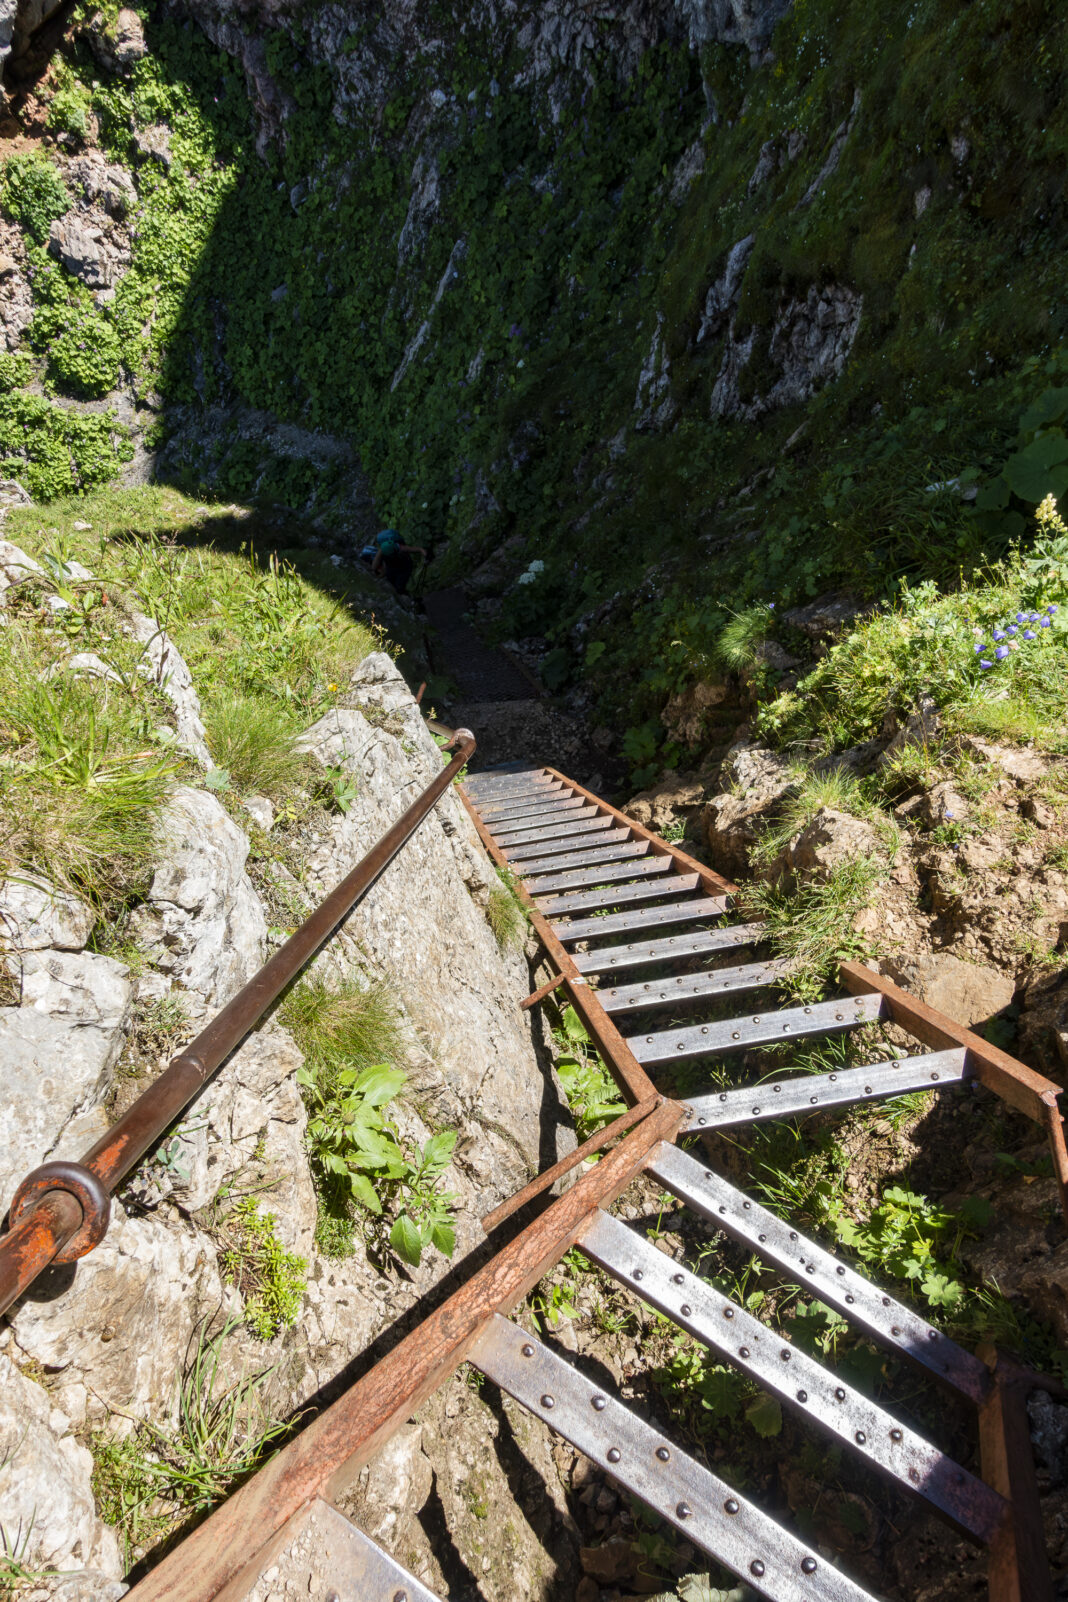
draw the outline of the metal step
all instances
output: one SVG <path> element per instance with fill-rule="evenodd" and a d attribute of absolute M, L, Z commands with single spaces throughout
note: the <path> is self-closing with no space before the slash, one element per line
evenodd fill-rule
<path fill-rule="evenodd" d="M 875 1063 L 859 1068 L 774 1080 L 689 1099 L 690 1117 L 684 1129 L 688 1132 L 813 1113 L 870 1099 L 878 1100 L 959 1083 L 965 1076 L 966 1053 L 962 1048 Z M 596 992 L 603 1003 L 604 992 Z"/>
<path fill-rule="evenodd" d="M 464 781 L 464 787 L 471 792 L 513 786 L 532 781 L 551 782 L 562 782 L 548 774 L 543 766 L 511 767 L 506 771 L 483 770 L 470 775 Z"/>
<path fill-rule="evenodd" d="M 661 856 L 647 857 L 596 867 L 573 870 L 545 877 L 523 876 L 525 887 L 531 895 L 536 896 L 552 891 L 573 889 L 631 879 L 669 874 L 674 866 L 673 858 Z"/>
<path fill-rule="evenodd" d="M 611 820 L 589 803 L 563 819 L 541 824 L 520 824 L 510 827 L 491 830 L 497 843 L 504 849 L 545 839 L 554 839 L 571 831 L 579 832 L 581 824 L 592 819 L 604 818 L 605 826 L 609 826 Z"/>
<path fill-rule="evenodd" d="M 754 1046 L 820 1034 L 838 1033 L 881 1018 L 885 1010 L 882 997 L 876 993 L 754 1015 L 630 1037 L 626 1041 L 637 1060 L 643 1063 L 657 1063 L 732 1051 L 743 1051 Z"/>
<path fill-rule="evenodd" d="M 732 967 L 608 988 L 598 988 L 597 998 L 608 1013 L 669 1006 L 677 1002 L 766 987 L 775 984 L 789 968 L 785 958 Z"/>
<path fill-rule="evenodd" d="M 670 936 L 649 942 L 597 948 L 574 956 L 575 965 L 584 973 L 600 973 L 618 969 L 655 964 L 758 944 L 765 936 L 764 926 L 758 923 L 748 923 L 694 933 Z"/>
<path fill-rule="evenodd" d="M 561 941 L 583 939 L 652 927 L 699 920 L 721 915 L 728 909 L 728 898 L 700 896 L 690 900 L 667 906 L 642 909 L 627 913 L 573 920 L 553 925 L 553 931 Z"/>
<path fill-rule="evenodd" d="M 501 852 L 509 862 L 519 863 L 531 858 L 539 858 L 557 853 L 576 852 L 587 843 L 581 836 L 596 836 L 596 841 L 592 838 L 587 841 L 590 845 L 622 842 L 632 838 L 630 830 L 623 828 L 613 829 L 609 826 L 614 822 L 610 817 L 597 817 L 556 831 L 560 838 L 534 840 L 524 843 L 515 842 L 500 845 Z"/>
<path fill-rule="evenodd" d="M 776 1521 L 676 1447 L 674 1443 L 533 1338 L 498 1314 L 469 1355 L 471 1362 L 496 1384 L 558 1433 L 693 1542 L 773 1602 L 875 1602 L 874 1598 Z"/>
<path fill-rule="evenodd" d="M 466 785 L 469 797 L 476 806 L 493 802 L 517 801 L 546 796 L 563 791 L 565 787 L 560 781 L 545 778 L 526 780 L 515 784 L 481 788 L 475 790 Z"/>
<path fill-rule="evenodd" d="M 700 886 L 700 875 L 672 873 L 653 881 L 561 895 L 536 902 L 538 910 L 547 916 L 558 917 L 565 916 L 575 911 L 583 911 L 600 907 L 612 908 L 640 901 L 660 899 L 670 896 L 689 894 Z M 556 925 L 558 934 L 561 926 Z"/>
<path fill-rule="evenodd" d="M 989 1541 L 1005 1515 L 1006 1505 L 1002 1497 L 900 1421 L 723 1294 L 658 1250 L 650 1241 L 601 1210 L 577 1241 L 579 1248 L 650 1305 L 696 1337 L 803 1416 L 832 1435 L 903 1488 L 918 1494 L 964 1533 L 980 1541 Z"/>
<path fill-rule="evenodd" d="M 253 1563 L 225 1593 L 230 1602 L 256 1602 L 300 1595 L 312 1602 L 440 1602 L 439 1598 L 327 1501 L 317 1497 L 300 1509 L 259 1553 Z"/>
<path fill-rule="evenodd" d="M 991 1387 L 987 1367 L 921 1318 L 914 1310 L 901 1304 L 823 1248 L 808 1239 L 681 1149 L 663 1144 L 645 1170 L 686 1205 L 709 1220 L 715 1228 L 727 1234 L 861 1328 L 876 1341 L 898 1352 L 977 1404 L 984 1401 Z"/>
<path fill-rule="evenodd" d="M 531 819 L 537 820 L 547 817 L 564 816 L 589 804 L 584 797 L 573 797 L 562 793 L 559 799 L 512 804 L 506 808 L 477 808 L 482 820 L 492 832 L 512 826 Z"/>
<path fill-rule="evenodd" d="M 555 856 L 536 857 L 528 861 L 524 860 L 522 870 L 523 875 L 554 872 L 647 856 L 650 850 L 649 842 L 644 840 L 634 840 L 629 829 L 621 829 L 599 838 L 596 848 L 592 841 L 589 849 L 572 851 L 566 846 L 555 848 L 563 854 Z M 599 840 L 618 842 L 613 844 L 600 845 Z"/>

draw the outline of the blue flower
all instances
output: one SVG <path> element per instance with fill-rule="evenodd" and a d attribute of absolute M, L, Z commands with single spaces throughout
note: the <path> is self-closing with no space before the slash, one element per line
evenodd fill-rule
<path fill-rule="evenodd" d="M 1051 615 L 1056 612 L 1059 608 L 1057 604 L 1052 603 L 1047 606 L 1047 612 Z"/>
<path fill-rule="evenodd" d="M 1003 660 L 1008 656 L 1009 652 L 1008 647 L 1003 645 L 999 645 L 995 653 L 997 660 Z"/>
<path fill-rule="evenodd" d="M 1033 623 L 1039 621 L 1040 615 L 1036 612 L 1031 612 L 1028 617 L 1028 622 Z"/>
<path fill-rule="evenodd" d="M 1047 629 L 1051 627 L 1051 618 L 1045 617 L 1040 620 L 1040 626 Z"/>
<path fill-rule="evenodd" d="M 998 628 L 993 629 L 993 639 L 997 642 L 1003 640 L 1005 636 L 1003 631 Z"/>
<path fill-rule="evenodd" d="M 978 666 L 983 670 L 990 669 L 993 665 L 989 660 L 981 659 Z"/>
<path fill-rule="evenodd" d="M 1010 624 L 1007 626 L 1006 633 L 1010 636 L 1015 636 L 1018 631 L 1015 624 Z"/>
<path fill-rule="evenodd" d="M 981 654 L 984 650 L 986 648 L 984 643 L 977 643 L 974 647 L 974 652 L 977 654 Z"/>
<path fill-rule="evenodd" d="M 1016 617 L 1017 623 L 1021 623 L 1025 621 L 1025 614 L 1022 612 L 1017 612 Z"/>
<path fill-rule="evenodd" d="M 1025 640 L 1032 640 L 1036 638 L 1034 631 L 1029 628 L 1024 630 L 1022 637 Z"/>

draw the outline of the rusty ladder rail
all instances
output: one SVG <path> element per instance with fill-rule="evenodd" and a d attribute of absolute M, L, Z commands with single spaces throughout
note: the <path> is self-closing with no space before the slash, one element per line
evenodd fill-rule
<path fill-rule="evenodd" d="M 449 745 L 458 747 L 452 760 L 264 966 L 182 1051 L 79 1162 L 59 1161 L 42 1164 L 21 1180 L 10 1205 L 8 1231 L 0 1237 L 0 1313 L 4 1314 L 48 1266 L 75 1262 L 99 1244 L 108 1228 L 111 1194 L 164 1133 L 370 888 L 462 770 L 477 746 L 473 734 L 463 729 L 455 732 Z"/>
<path fill-rule="evenodd" d="M 710 1130 L 976 1080 L 1040 1123 L 1050 1139 L 1063 1202 L 1066 1163 L 1056 1086 L 860 965 L 842 964 L 843 996 L 805 1008 L 767 1008 L 736 1018 L 622 1034 L 613 1018 L 767 988 L 782 972 L 776 963 L 733 960 L 761 942 L 760 924 L 727 924 L 734 886 L 550 768 L 478 775 L 460 792 L 494 861 L 520 875 L 519 891 L 550 959 L 629 1104 L 627 1113 L 482 1221 L 490 1229 L 597 1148 L 605 1153 L 439 1306 L 138 1583 L 130 1602 L 241 1602 L 263 1573 L 316 1519 L 333 1530 L 328 1594 L 342 1602 L 435 1602 L 429 1590 L 332 1508 L 364 1466 L 431 1394 L 467 1360 L 770 1602 L 873 1602 L 873 1593 L 748 1499 L 507 1317 L 574 1244 L 631 1291 L 772 1393 L 809 1424 L 988 1551 L 990 1602 L 1051 1602 L 1052 1590 L 1026 1422 L 1026 1394 L 1041 1381 L 998 1354 L 981 1361 L 852 1267 L 743 1193 L 678 1139 L 701 1140 Z M 838 1311 L 890 1355 L 911 1363 L 977 1411 L 982 1476 L 970 1472 L 889 1412 L 610 1214 L 613 1203 L 644 1174 L 693 1212 Z M 840 1074 L 781 1075 L 758 1085 L 719 1088 L 685 1103 L 660 1093 L 649 1073 L 669 1061 L 729 1056 L 757 1043 L 839 1032 L 874 1018 L 891 1018 L 931 1050 Z M 706 956 L 732 965 L 617 986 L 616 973 Z M 629 878 L 603 871 L 627 863 Z"/>

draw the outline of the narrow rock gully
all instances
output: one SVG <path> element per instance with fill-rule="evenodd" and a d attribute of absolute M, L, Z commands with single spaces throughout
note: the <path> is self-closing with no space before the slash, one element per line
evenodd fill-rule
<path fill-rule="evenodd" d="M 312 1596 L 319 1602 L 612 1602 L 657 1591 L 661 1598 L 837 1602 L 1055 1602 L 1047 1547 L 1060 1545 L 1065 1506 L 1039 1492 L 1027 1408 L 1060 1409 L 1063 1393 L 1009 1356 L 959 1343 L 830 1241 L 808 1237 L 789 1196 L 760 1190 L 746 1155 L 761 1130 L 922 1094 L 925 1118 L 987 1097 L 1029 1117 L 1048 1138 L 1062 1240 L 1068 1163 L 1054 1084 L 863 965 L 844 961 L 825 998 L 799 1006 L 774 995 L 783 974 L 761 924 L 738 918 L 734 885 L 548 764 L 499 760 L 467 778 L 458 792 L 491 860 L 512 874 L 540 947 L 545 982 L 523 1005 L 555 991 L 571 1005 L 619 1092 L 601 1129 L 481 1220 L 490 1251 L 457 1288 L 134 1588 L 132 1602 L 264 1602 L 275 1596 Z M 545 1562 L 535 1576 L 507 1528 L 459 1560 L 453 1525 L 424 1515 L 421 1535 L 400 1537 L 407 1491 L 370 1536 L 362 1487 L 416 1412 L 425 1419 L 461 1367 L 500 1428 L 466 1442 L 466 1476 L 493 1456 L 524 1485 L 514 1516 L 536 1531 Z M 539 705 L 470 637 L 453 601 L 432 597 L 461 690 L 454 711 Z M 807 1337 L 809 1324 L 863 1336 L 867 1369 L 834 1362 L 835 1340 Z M 728 1439 L 702 1425 L 702 1411 L 722 1414 L 736 1397 Z M 472 1522 L 493 1518 L 474 1477 L 467 1477 Z M 460 1438 L 463 1402 L 453 1394 L 441 1427 Z M 674 1388 L 652 1383 L 656 1364 L 677 1374 Z M 546 1282 L 571 1287 L 555 1302 Z M 439 1511 L 453 1488 L 436 1487 Z"/>

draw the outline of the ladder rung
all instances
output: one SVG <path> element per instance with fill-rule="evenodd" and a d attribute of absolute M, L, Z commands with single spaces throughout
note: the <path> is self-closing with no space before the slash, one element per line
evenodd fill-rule
<path fill-rule="evenodd" d="M 578 830 L 578 826 L 587 820 L 605 816 L 596 807 L 588 803 L 563 819 L 555 819 L 550 823 L 509 823 L 502 828 L 492 828 L 492 834 L 499 846 L 524 846 L 540 839 L 557 839 L 561 835 L 567 835 L 567 830 Z M 611 822 L 605 817 L 605 827 Z"/>
<path fill-rule="evenodd" d="M 492 829 L 502 829 L 523 823 L 530 819 L 541 819 L 546 817 L 565 816 L 588 804 L 585 798 L 562 795 L 559 799 L 514 804 L 506 808 L 478 808 L 482 819 Z"/>
<path fill-rule="evenodd" d="M 598 1000 L 607 1012 L 611 1012 L 670 1006 L 676 1002 L 771 986 L 788 970 L 786 959 L 774 959 L 769 961 L 644 982 L 598 990 Z"/>
<path fill-rule="evenodd" d="M 979 1405 L 987 1396 L 991 1382 L 987 1367 L 921 1318 L 916 1312 L 889 1296 L 829 1252 L 807 1238 L 679 1148 L 663 1144 L 645 1171 L 719 1230 L 726 1233 L 867 1332 L 871 1337 L 909 1358 Z"/>
<path fill-rule="evenodd" d="M 841 1032 L 878 1019 L 885 1009 L 883 998 L 874 992 L 864 995 L 710 1023 L 628 1037 L 626 1042 L 639 1062 L 652 1063 L 744 1050 L 757 1045 L 820 1034 Z"/>
<path fill-rule="evenodd" d="M 757 944 L 767 935 L 764 926 L 758 923 L 748 923 L 712 930 L 670 936 L 650 942 L 597 948 L 574 956 L 575 965 L 584 973 L 597 973 L 669 961 Z"/>
<path fill-rule="evenodd" d="M 571 852 L 565 847 L 561 849 L 566 853 L 556 857 L 535 858 L 524 862 L 522 870 L 524 875 L 554 872 L 649 855 L 649 841 L 632 839 L 629 830 L 623 829 L 599 838 L 620 843 L 594 848 L 592 841 L 590 849 Z"/>
<path fill-rule="evenodd" d="M 930 1090 L 961 1081 L 965 1074 L 966 1050 L 964 1048 L 875 1063 L 863 1067 L 770 1081 L 689 1099 L 691 1115 L 685 1129 L 690 1132 L 761 1120 L 803 1115 L 862 1101 L 886 1099 L 917 1091 Z M 609 1011 L 603 991 L 597 997 Z"/>
<path fill-rule="evenodd" d="M 573 837 L 596 833 L 596 838 L 588 841 L 589 845 L 622 842 L 632 838 L 630 829 L 608 829 L 612 818 L 596 818 L 590 821 L 576 824 L 572 828 L 560 831 L 561 839 L 535 841 L 525 844 L 504 844 L 500 848 L 508 861 L 517 863 L 558 853 L 576 852 L 588 842 Z"/>
<path fill-rule="evenodd" d="M 534 896 L 557 890 L 577 889 L 587 885 L 594 885 L 644 877 L 651 877 L 670 873 L 674 865 L 672 858 L 662 856 L 650 857 L 605 865 L 605 866 L 574 870 L 542 878 L 534 878 L 524 875 L 525 888 Z"/>
<path fill-rule="evenodd" d="M 496 1384 L 561 1435 L 694 1543 L 776 1602 L 875 1602 L 870 1595 L 778 1523 L 684 1452 L 669 1439 L 544 1346 L 498 1314 L 468 1356 L 471 1362 Z"/>
<path fill-rule="evenodd" d="M 508 772 L 497 772 L 487 770 L 470 775 L 464 780 L 465 787 L 473 791 L 485 791 L 514 787 L 533 782 L 548 783 L 560 783 L 561 781 L 550 776 L 543 767 L 517 767 Z"/>
<path fill-rule="evenodd" d="M 539 911 L 547 916 L 560 917 L 573 912 L 602 907 L 610 908 L 644 900 L 652 900 L 669 896 L 688 894 L 697 889 L 700 883 L 699 875 L 695 874 L 669 874 L 662 879 L 585 892 L 575 892 L 536 902 Z"/>
<path fill-rule="evenodd" d="M 601 1210 L 577 1241 L 579 1248 L 650 1305 L 709 1346 L 813 1423 L 840 1439 L 862 1459 L 921 1496 L 965 1533 L 985 1542 L 991 1538 L 1004 1515 L 1006 1504 L 1001 1496 L 923 1438 L 744 1309 L 657 1249 L 650 1241 Z"/>
<path fill-rule="evenodd" d="M 728 902 L 726 898 L 700 897 L 667 906 L 636 910 L 632 912 L 577 920 L 553 925 L 554 932 L 561 941 L 601 936 L 654 926 L 698 920 L 720 915 L 727 910 Z"/>
<path fill-rule="evenodd" d="M 544 799 L 552 795 L 563 793 L 565 786 L 559 781 L 528 781 L 517 785 L 492 789 L 488 788 L 473 790 L 466 786 L 470 797 L 475 805 L 514 804 L 522 801 Z"/>

